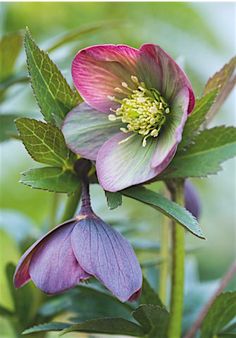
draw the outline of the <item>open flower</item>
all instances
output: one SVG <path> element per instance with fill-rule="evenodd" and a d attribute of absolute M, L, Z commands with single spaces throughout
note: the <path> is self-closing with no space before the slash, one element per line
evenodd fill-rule
<path fill-rule="evenodd" d="M 188 180 L 186 180 L 184 184 L 184 192 L 185 204 L 185 208 L 189 211 L 195 216 L 197 220 L 199 220 L 201 213 L 201 207 L 200 198 L 198 192 L 193 184 Z"/>
<path fill-rule="evenodd" d="M 16 269 L 14 277 L 14 284 L 16 288 L 20 287 L 32 279 L 36 286 L 46 293 L 51 294 L 59 293 L 75 286 L 82 281 L 94 276 L 121 301 L 134 300 L 138 297 L 141 291 L 142 281 L 142 274 L 140 266 L 133 250 L 128 241 L 119 233 L 94 214 L 91 208 L 87 194 L 83 199 L 81 211 L 77 217 L 60 225 L 48 233 L 29 248 L 21 258 Z"/>
<path fill-rule="evenodd" d="M 157 45 L 145 44 L 139 50 L 125 45 L 102 45 L 90 47 L 79 51 L 73 61 L 72 68 L 72 75 L 75 86 L 85 101 L 69 113 L 66 118 L 62 129 L 68 146 L 76 153 L 88 159 L 96 161 L 96 165 L 98 180 L 106 191 L 118 191 L 127 187 L 147 181 L 161 173 L 167 166 L 175 154 L 178 144 L 181 140 L 183 128 L 188 114 L 192 111 L 195 100 L 191 85 L 185 74 L 170 56 Z"/>

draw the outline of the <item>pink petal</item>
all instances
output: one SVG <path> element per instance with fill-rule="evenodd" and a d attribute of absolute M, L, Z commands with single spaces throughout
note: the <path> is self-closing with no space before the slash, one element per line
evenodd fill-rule
<path fill-rule="evenodd" d="M 192 87 L 189 80 L 184 72 L 177 64 L 160 46 L 152 44 L 145 44 L 140 48 L 141 54 L 141 58 L 139 62 L 139 70 L 143 75 L 144 80 L 146 84 L 155 88 L 159 90 L 168 103 L 172 103 L 175 97 L 183 88 L 187 87 L 189 92 L 189 97 L 188 114 L 192 111 L 195 103 L 195 99 Z M 149 84 L 147 83 L 149 80 Z"/>
<path fill-rule="evenodd" d="M 73 61 L 72 66 L 72 75 L 75 87 L 76 87 L 83 98 L 90 106 L 104 113 L 110 113 L 110 108 L 115 109 L 119 106 L 119 104 L 108 99 L 108 96 L 115 96 L 120 99 L 124 98 L 129 92 L 122 87 L 120 83 L 125 82 L 131 86 L 134 86 L 131 80 L 130 76 L 136 74 L 136 66 L 137 58 L 139 54 L 139 50 L 125 45 L 99 45 L 84 49 L 78 52 Z M 120 94 L 113 90 L 117 87 L 122 88 L 126 94 Z"/>
<path fill-rule="evenodd" d="M 126 140 L 130 135 L 122 132 L 117 134 L 107 141 L 101 148 L 98 153 L 96 164 L 97 174 L 99 182 L 105 190 L 113 192 L 118 191 L 133 185 L 145 182 L 145 181 L 149 180 L 157 175 L 156 168 L 151 167 L 152 158 L 156 150 L 156 144 L 157 140 L 153 138 L 148 139 L 145 147 L 142 146 L 143 137 L 140 135 L 134 133 L 130 139 Z"/>
<path fill-rule="evenodd" d="M 129 242 L 110 226 L 105 223 L 95 215 L 93 215 L 79 222 L 74 228 L 71 239 L 74 252 L 77 259 L 86 272 L 94 276 L 104 284 L 119 300 L 124 301 L 135 298 L 139 295 L 142 284 L 142 272 L 139 263 Z"/>
<path fill-rule="evenodd" d="M 156 169 L 157 174 L 161 173 L 168 165 L 172 159 L 175 154 L 178 145 L 182 138 L 182 134 L 183 128 L 187 118 L 187 111 L 189 104 L 189 93 L 188 88 L 184 87 L 178 94 L 175 98 L 172 104 L 170 113 L 167 118 L 166 123 L 161 131 L 160 135 L 157 139 L 157 145 L 155 153 L 153 157 L 151 166 Z"/>
<path fill-rule="evenodd" d="M 110 121 L 107 114 L 102 113 L 95 110 L 83 102 L 67 114 L 63 124 L 62 131 L 65 137 L 66 142 L 69 148 L 75 153 L 80 155 L 85 158 L 92 160 L 96 160 L 97 154 L 101 146 L 112 136 L 119 131 L 123 124 L 119 121 Z"/>

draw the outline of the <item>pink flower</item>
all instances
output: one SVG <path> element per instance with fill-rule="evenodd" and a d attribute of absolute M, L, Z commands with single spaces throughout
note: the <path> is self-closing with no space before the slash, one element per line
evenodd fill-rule
<path fill-rule="evenodd" d="M 123 45 L 103 45 L 90 47 L 78 52 L 72 63 L 72 73 L 74 84 L 85 101 L 69 113 L 64 122 L 63 131 L 68 146 L 76 153 L 88 159 L 96 161 L 96 165 L 98 180 L 106 191 L 118 191 L 127 187 L 150 180 L 162 172 L 168 165 L 175 154 L 178 145 L 181 140 L 183 128 L 188 115 L 193 109 L 195 100 L 191 85 L 185 74 L 170 56 L 157 45 L 145 44 L 139 49 Z"/>
<path fill-rule="evenodd" d="M 36 286 L 46 293 L 51 294 L 59 293 L 75 286 L 79 283 L 91 277 L 95 277 L 121 301 L 133 300 L 137 299 L 141 292 L 142 282 L 142 272 L 139 263 L 131 246 L 127 240 L 118 232 L 95 215 L 91 208 L 88 190 L 87 186 L 83 191 L 81 211 L 77 217 L 62 224 L 55 228 L 33 244 L 25 253 L 21 258 L 16 269 L 14 277 L 14 284 L 17 289 L 22 286 L 32 279 Z"/>

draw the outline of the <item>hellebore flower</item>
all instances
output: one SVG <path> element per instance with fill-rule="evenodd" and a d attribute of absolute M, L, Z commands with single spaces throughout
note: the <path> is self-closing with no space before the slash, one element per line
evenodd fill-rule
<path fill-rule="evenodd" d="M 76 153 L 88 159 L 96 161 L 98 181 L 106 191 L 118 191 L 127 187 L 150 180 L 162 172 L 168 165 L 172 159 L 181 140 L 183 128 L 188 114 L 193 110 L 195 99 L 191 85 L 185 74 L 170 56 L 163 51 L 159 46 L 151 44 L 145 44 L 139 50 L 125 45 L 101 45 L 89 47 L 78 52 L 72 63 L 72 78 L 75 86 L 85 101 L 75 108 L 67 115 L 62 129 L 68 146 Z"/>
<path fill-rule="evenodd" d="M 186 180 L 184 184 L 184 194 L 185 204 L 185 208 L 189 211 L 195 216 L 197 220 L 199 220 L 201 212 L 201 207 L 200 198 L 198 192 L 193 184 L 188 180 Z"/>
<path fill-rule="evenodd" d="M 84 194 L 81 211 L 77 217 L 60 225 L 48 233 L 29 248 L 21 258 L 16 269 L 14 277 L 14 284 L 17 289 L 32 279 L 36 286 L 48 294 L 54 294 L 62 292 L 93 276 L 95 277 L 121 301 L 134 300 L 138 297 L 141 291 L 142 281 L 142 272 L 140 266 L 133 250 L 129 242 L 110 226 L 102 221 L 99 217 L 94 214 L 90 206 L 89 196 Z"/>

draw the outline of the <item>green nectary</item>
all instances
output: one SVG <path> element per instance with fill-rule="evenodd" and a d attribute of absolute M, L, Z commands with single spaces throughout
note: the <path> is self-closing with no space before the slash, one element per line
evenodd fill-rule
<path fill-rule="evenodd" d="M 119 129 L 125 133 L 133 132 L 137 133 L 143 136 L 143 146 L 147 145 L 146 144 L 147 137 L 157 137 L 160 131 L 166 120 L 166 115 L 170 113 L 170 109 L 164 98 L 161 95 L 158 90 L 151 88 L 152 89 L 147 89 L 144 83 L 139 81 L 136 76 L 131 76 L 132 81 L 137 85 L 137 89 L 131 89 L 126 82 L 122 82 L 122 86 L 130 91 L 130 95 L 121 100 L 114 97 L 108 97 L 112 100 L 120 103 L 120 107 L 115 110 L 111 110 L 116 114 L 109 114 L 109 120 L 113 121 L 120 119 L 126 126 Z M 115 88 L 116 91 L 121 93 L 123 89 L 119 88 Z"/>

